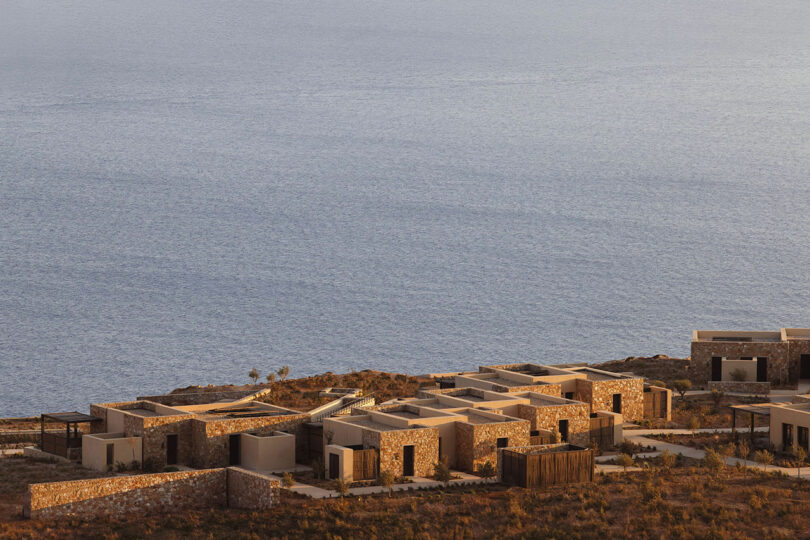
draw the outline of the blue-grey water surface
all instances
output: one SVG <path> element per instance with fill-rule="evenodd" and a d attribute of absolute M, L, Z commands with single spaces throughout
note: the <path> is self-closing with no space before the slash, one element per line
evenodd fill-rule
<path fill-rule="evenodd" d="M 191 384 L 247 382 L 247 371 L 290 364 L 293 376 L 370 367 L 414 373 L 463 369 L 494 362 L 594 362 L 638 354 L 686 355 L 692 328 L 810 327 L 810 3 L 801 1 L 486 0 L 84 1 L 0 0 L 0 416 L 86 408 L 89 401 L 125 399 Z"/>

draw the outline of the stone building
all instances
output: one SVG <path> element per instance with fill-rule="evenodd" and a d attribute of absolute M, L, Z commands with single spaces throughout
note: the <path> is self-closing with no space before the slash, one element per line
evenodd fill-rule
<path fill-rule="evenodd" d="M 731 390 L 731 383 L 739 391 L 744 391 L 746 384 L 757 392 L 768 391 L 768 385 L 797 385 L 800 379 L 810 379 L 810 329 L 783 328 L 778 331 L 715 331 L 695 330 L 692 337 L 690 378 L 694 386 L 705 387 L 718 386 Z"/>
<path fill-rule="evenodd" d="M 83 462 L 95 468 L 109 467 L 121 463 L 139 462 L 152 469 L 161 469 L 167 465 L 187 465 L 200 468 L 210 468 L 241 464 L 243 453 L 243 434 L 270 435 L 280 432 L 295 435 L 302 424 L 309 419 L 309 414 L 255 401 L 247 397 L 233 401 L 219 401 L 214 403 L 172 406 L 145 400 L 115 403 L 94 404 L 90 406 L 91 415 L 102 420 L 92 424 L 90 439 L 83 446 Z M 292 457 L 281 461 L 294 463 L 294 446 Z M 272 447 L 289 449 L 289 443 Z"/>
<path fill-rule="evenodd" d="M 590 413 L 605 411 L 621 414 L 625 420 L 632 421 L 641 420 L 644 416 L 644 389 L 643 378 L 631 375 L 619 374 L 588 367 L 564 367 L 546 366 L 526 363 L 489 366 L 481 366 L 478 373 L 461 374 L 454 377 L 456 387 L 474 387 L 500 392 L 515 393 L 528 391 L 588 403 Z M 445 388 L 444 392 L 452 391 Z"/>

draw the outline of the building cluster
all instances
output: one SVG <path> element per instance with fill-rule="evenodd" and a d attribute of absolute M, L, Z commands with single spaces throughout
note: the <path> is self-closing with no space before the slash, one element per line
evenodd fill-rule
<path fill-rule="evenodd" d="M 42 417 L 66 422 L 65 434 L 42 431 L 42 450 L 78 459 L 86 466 L 104 471 L 122 465 L 157 470 L 173 465 L 202 469 L 233 466 L 259 471 L 285 471 L 321 460 L 327 477 L 349 481 L 374 478 L 386 470 L 399 477 L 432 475 L 434 465 L 442 461 L 451 468 L 474 473 L 487 463 L 497 468 L 499 450 L 563 442 L 583 448 L 597 444 L 608 446 L 621 442 L 622 424 L 648 416 L 669 417 L 671 395 L 667 389 L 646 386 L 640 377 L 584 367 L 560 367 L 529 364 L 482 366 L 479 371 L 436 375 L 437 384 L 421 388 L 416 396 L 377 404 L 354 389 L 329 389 L 323 394 L 335 400 L 307 413 L 269 404 L 268 390 L 236 396 L 216 393 L 178 394 L 144 397 L 133 401 L 90 405 L 90 414 L 56 413 Z M 90 431 L 79 438 L 75 424 L 88 421 Z"/>

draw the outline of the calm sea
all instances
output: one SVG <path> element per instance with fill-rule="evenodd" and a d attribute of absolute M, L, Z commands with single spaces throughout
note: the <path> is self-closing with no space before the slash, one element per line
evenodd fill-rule
<path fill-rule="evenodd" d="M 89 401 L 126 399 L 192 384 L 246 382 L 250 367 L 266 372 L 288 363 L 293 376 L 371 368 L 416 373 L 465 369 L 492 362 L 593 362 L 640 354 L 686 355 L 692 328 L 773 328 L 810 325 L 810 5 L 802 1 L 397 1 L 78 1 L 2 0 L 0 15 L 0 416 L 86 409 Z"/>

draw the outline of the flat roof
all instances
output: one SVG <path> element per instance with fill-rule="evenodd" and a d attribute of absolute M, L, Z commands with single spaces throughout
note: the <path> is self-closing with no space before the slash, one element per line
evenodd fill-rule
<path fill-rule="evenodd" d="M 44 413 L 40 416 L 53 420 L 65 423 L 79 423 L 99 421 L 103 419 L 97 417 L 74 411 L 70 412 L 66 412 Z"/>
<path fill-rule="evenodd" d="M 766 416 L 770 416 L 770 411 L 773 405 L 774 404 L 768 403 L 764 403 L 760 404 L 740 405 L 731 405 L 730 408 L 744 412 L 760 415 Z"/>

